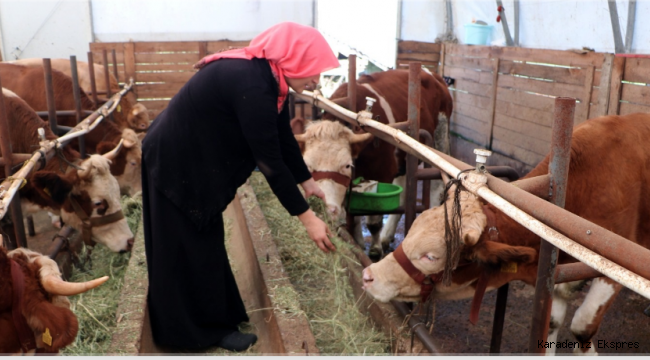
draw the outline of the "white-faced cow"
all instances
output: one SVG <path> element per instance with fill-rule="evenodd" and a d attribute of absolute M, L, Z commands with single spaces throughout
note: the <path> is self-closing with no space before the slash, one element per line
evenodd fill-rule
<path fill-rule="evenodd" d="M 122 98 L 120 105 L 113 114 L 114 118 L 120 129 L 130 128 L 138 132 L 147 131 L 150 122 L 149 113 L 145 106 L 136 102 L 135 96 L 131 92 Z M 77 69 L 79 84 L 80 88 L 90 97 L 92 94 L 89 63 L 82 61 L 77 61 Z M 106 86 L 105 69 L 103 65 L 97 64 L 93 64 L 95 76 L 95 87 L 98 94 L 106 94 Z M 50 59 L 52 69 L 59 71 L 69 77 L 71 77 L 71 68 L 69 59 Z M 43 58 L 29 58 L 7 62 L 9 63 L 32 67 L 43 67 Z M 113 73 L 109 71 L 110 93 L 115 94 L 121 90 L 118 82 Z M 99 98 L 100 102 L 103 99 L 102 103 L 106 101 L 106 96 Z M 69 109 L 60 109 L 63 110 L 71 110 Z"/>
<path fill-rule="evenodd" d="M 314 171 L 342 172 L 341 170 L 324 165 L 334 158 L 348 158 L 358 155 L 355 165 L 355 176 L 386 183 L 394 183 L 404 187 L 405 183 L 405 153 L 401 151 L 396 152 L 395 146 L 375 138 L 374 141 L 357 142 L 354 154 L 350 153 L 351 146 L 340 141 L 338 145 L 324 146 L 318 151 L 311 150 L 308 142 L 301 146 L 304 152 L 306 164 Z M 372 110 L 375 119 L 385 124 L 393 124 L 407 121 L 408 107 L 408 70 L 391 70 L 362 76 L 357 80 L 356 109 L 365 109 L 366 97 L 376 98 L 377 102 Z M 444 81 L 440 76 L 422 71 L 421 82 L 420 128 L 426 130 L 433 135 L 439 122 L 439 116 L 444 123 L 451 115 L 453 105 L 451 96 Z M 401 215 L 390 215 L 386 226 L 382 229 L 383 216 L 370 216 L 366 221 L 372 236 L 372 243 L 369 254 L 374 258 L 380 258 L 393 239 Z M 319 178 L 318 182 L 325 192 L 330 212 L 335 216 L 343 216 L 341 209 L 345 196 L 345 186 L 327 176 Z M 331 100 L 347 108 L 347 84 L 343 84 L 330 96 Z M 355 239 L 361 243 L 363 238 L 358 220 L 355 218 Z M 336 120 L 333 116 L 326 113 L 322 118 L 326 120 Z M 349 135 L 344 135 L 341 140 L 348 139 Z M 447 129 L 445 125 L 444 130 L 446 138 Z M 405 202 L 402 194 L 401 203 Z M 345 156 L 339 155 L 346 151 Z M 442 144 L 436 144 L 437 149 Z"/>
<path fill-rule="evenodd" d="M 83 161 L 78 153 L 65 145 L 58 155 L 52 158 L 43 169 L 32 173 L 20 191 L 23 209 L 26 214 L 44 209 L 60 214 L 64 222 L 97 242 L 105 245 L 114 252 L 129 251 L 134 241 L 134 237 L 121 211 L 119 183 L 110 172 L 111 159 L 115 157 L 115 151 L 104 156 L 93 155 Z M 57 138 L 51 131 L 46 123 L 21 99 L 10 91 L 3 89 L 4 100 L 6 105 L 12 150 L 16 153 L 31 153 L 39 148 L 38 128 L 43 128 L 47 139 L 52 140 Z M 4 169 L 0 169 L 0 173 L 4 178 Z"/>
<path fill-rule="evenodd" d="M 121 189 L 126 190 L 125 194 L 130 195 L 141 189 L 140 169 L 141 153 L 140 142 L 133 139 L 133 132 L 130 128 L 122 130 L 112 122 L 105 119 L 93 130 L 84 136 L 87 153 L 103 153 L 109 148 L 115 148 L 122 139 L 125 145 L 116 155 L 116 162 L 111 168 L 112 174 L 117 177 Z M 0 63 L 0 74 L 3 86 L 16 94 L 35 110 L 47 110 L 47 105 L 45 90 L 44 72 L 42 67 L 30 67 L 7 63 Z M 52 70 L 52 78 L 57 110 L 67 110 L 74 109 L 73 85 L 70 77 L 56 70 Z M 71 127 L 76 126 L 76 116 L 57 116 L 58 124 Z M 83 110 L 91 110 L 95 108 L 93 102 L 82 92 L 81 101 Z M 78 149 L 78 142 L 75 138 L 70 145 Z M 139 133 L 137 138 L 142 139 L 145 133 Z"/>
<path fill-rule="evenodd" d="M 70 309 L 70 303 L 66 297 L 82 293 L 98 286 L 108 280 L 108 276 L 83 283 L 70 283 L 63 281 L 57 263 L 48 257 L 27 249 L 21 248 L 9 252 L 1 246 L 0 240 L 0 354 L 17 354 L 56 353 L 62 348 L 69 345 L 75 340 L 79 326 L 76 316 Z"/>
<path fill-rule="evenodd" d="M 430 296 L 442 299 L 459 299 L 473 297 L 481 274 L 487 274 L 487 289 L 493 289 L 513 280 L 520 280 L 531 285 L 535 285 L 540 238 L 532 233 L 491 205 L 484 205 L 478 197 L 461 191 L 460 201 L 462 228 L 460 262 L 448 261 L 448 248 L 444 233 L 444 211 L 442 206 L 427 210 L 418 217 L 398 250 L 363 270 L 364 290 L 379 301 L 391 300 L 418 301 L 424 288 L 414 278 L 430 275 L 436 277 L 447 267 L 453 269 L 450 286 L 435 282 Z M 647 165 L 650 161 L 650 115 L 641 113 L 622 116 L 608 116 L 589 120 L 577 126 L 573 133 L 565 209 L 646 248 L 650 246 L 650 226 L 647 220 L 650 216 L 650 169 Z M 587 295 L 573 317 L 570 330 L 581 345 L 575 352 L 595 352 L 595 346 L 585 346 L 596 333 L 604 314 L 611 305 L 622 286 L 606 277 L 594 279 Z M 573 297 L 585 282 L 556 284 L 553 302 L 548 343 L 555 342 L 566 312 L 568 300 Z M 548 174 L 549 161 L 548 156 L 525 177 Z M 559 259 L 560 263 L 575 261 L 564 253 Z M 503 272 L 499 270 L 504 264 L 515 272 Z M 400 263 L 412 269 L 413 279 Z M 449 198 L 446 205 L 451 212 L 453 199 Z M 486 226 L 495 227 L 497 231 L 487 231 Z"/>

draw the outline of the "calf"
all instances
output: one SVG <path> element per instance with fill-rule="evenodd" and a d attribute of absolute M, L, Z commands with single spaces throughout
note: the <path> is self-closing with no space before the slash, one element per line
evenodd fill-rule
<path fill-rule="evenodd" d="M 483 279 L 489 291 L 513 280 L 521 280 L 530 285 L 535 285 L 540 238 L 491 205 L 483 205 L 480 199 L 469 193 L 461 192 L 460 203 L 462 226 L 460 233 L 460 261 L 449 256 L 452 242 L 445 241 L 444 208 L 439 207 L 426 211 L 418 217 L 398 250 L 363 270 L 364 288 L 369 295 L 381 301 L 396 299 L 406 301 L 419 301 L 423 287 L 409 275 L 401 264 L 406 259 L 416 269 L 412 273 L 437 278 L 446 269 L 453 270 L 450 284 L 435 282 L 430 296 L 442 299 L 459 299 L 471 297 L 475 294 L 481 274 L 490 274 Z M 645 247 L 650 247 L 650 226 L 647 221 L 650 216 L 650 169 L 647 165 L 650 161 L 650 115 L 637 113 L 624 116 L 607 116 L 586 121 L 575 128 L 573 135 L 565 208 L 575 214 Z M 579 344 L 576 353 L 595 353 L 594 346 L 587 346 L 597 331 L 604 315 L 623 286 L 607 278 L 594 279 L 587 295 L 573 317 L 571 329 Z M 567 300 L 573 298 L 586 282 L 579 281 L 555 285 L 548 342 L 554 344 L 567 309 Z M 533 177 L 548 173 L 549 160 L 549 155 L 525 177 Z M 564 263 L 576 261 L 562 252 L 559 262 Z M 453 199 L 449 199 L 445 206 L 452 209 Z M 547 351 L 552 354 L 556 348 L 552 346 Z"/>
<path fill-rule="evenodd" d="M 393 124 L 407 121 L 408 97 L 408 71 L 400 70 L 391 70 L 362 76 L 357 80 L 356 109 L 365 109 L 366 97 L 378 99 L 372 111 L 375 119 L 385 124 Z M 358 156 L 355 163 L 355 176 L 386 183 L 393 183 L 405 187 L 405 153 L 401 151 L 396 154 L 396 148 L 388 143 L 375 138 L 374 142 L 366 140 L 356 147 Z M 440 139 L 447 139 L 447 126 L 439 127 L 445 132 L 444 136 L 435 136 L 438 122 L 446 123 L 451 114 L 453 106 L 452 98 L 441 76 L 422 71 L 421 78 L 420 128 L 426 130 L 433 136 Z M 374 258 L 380 258 L 393 239 L 401 215 L 390 215 L 386 226 L 382 228 L 383 215 L 369 217 L 366 222 L 373 237 L 369 255 Z M 345 197 L 345 189 L 340 185 L 320 185 L 330 189 L 331 193 L 326 192 L 332 215 L 342 215 L 341 207 Z M 323 148 L 305 159 L 308 166 L 313 162 L 320 162 L 335 155 L 339 147 Z M 344 107 L 348 107 L 347 92 L 347 84 L 343 84 L 331 95 L 331 100 Z M 355 218 L 355 240 L 363 242 L 359 221 Z M 335 120 L 334 116 L 326 113 L 322 118 L 326 120 Z M 449 147 L 438 141 L 435 148 L 442 149 Z M 305 154 L 311 146 L 307 143 L 304 147 Z M 400 201 L 404 203 L 404 193 Z M 431 197 L 437 199 L 437 194 Z M 299 128 L 296 124 L 293 129 Z"/>
<path fill-rule="evenodd" d="M 25 182 L 20 191 L 24 212 L 28 213 L 44 209 L 60 214 L 64 222 L 87 235 L 92 240 L 105 245 L 112 251 L 129 251 L 133 243 L 133 234 L 121 212 L 120 196 L 118 182 L 110 172 L 110 166 L 112 153 L 107 156 L 93 155 L 83 161 L 78 153 L 66 146 L 39 171 L 32 173 Z M 15 153 L 31 153 L 39 148 L 38 128 L 43 128 L 47 139 L 52 140 L 57 138 L 48 127 L 24 101 L 4 88 L 3 95 L 7 111 L 11 145 Z M 0 169 L 0 176 L 4 176 L 4 169 Z"/>

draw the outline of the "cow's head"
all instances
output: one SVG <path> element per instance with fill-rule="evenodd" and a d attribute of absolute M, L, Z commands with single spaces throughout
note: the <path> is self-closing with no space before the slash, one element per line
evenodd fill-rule
<path fill-rule="evenodd" d="M 329 121 L 318 121 L 308 124 L 304 134 L 295 135 L 296 139 L 300 144 L 303 151 L 303 157 L 308 168 L 325 194 L 329 213 L 335 218 L 342 215 L 341 207 L 345 199 L 346 190 L 348 186 L 339 179 L 346 178 L 348 182 L 352 174 L 353 160 L 358 154 L 360 150 L 371 138 L 372 134 L 355 134 L 339 122 Z M 323 174 L 323 178 L 319 178 L 316 174 Z"/>
<path fill-rule="evenodd" d="M 95 219 L 111 220 L 101 224 L 92 224 L 92 240 L 105 245 L 112 251 L 117 252 L 130 251 L 134 238 L 125 218 L 116 217 L 117 213 L 121 211 L 119 183 L 110 172 L 110 160 L 102 155 L 93 155 L 79 164 L 80 169 L 63 175 L 59 173 L 50 171 L 39 171 L 34 173 L 31 178 L 31 182 L 42 197 L 49 198 L 60 210 L 62 219 L 65 223 L 80 231 L 82 230 L 84 221 L 81 217 L 85 214 L 92 222 L 103 222 Z M 75 208 L 75 202 L 84 213 L 82 215 Z"/>
<path fill-rule="evenodd" d="M 148 128 L 150 123 L 150 119 L 148 111 L 146 107 L 140 103 L 135 103 L 127 115 L 128 126 L 132 129 L 139 132 L 146 131 Z"/>
<path fill-rule="evenodd" d="M 480 200 L 473 194 L 462 191 L 459 196 L 462 224 L 460 235 L 462 260 L 491 267 L 510 262 L 527 263 L 535 260 L 536 251 L 532 248 L 508 245 L 487 240 L 481 236 L 487 222 Z M 445 238 L 445 218 L 443 206 L 447 206 L 449 218 L 452 214 L 453 196 L 450 196 L 444 205 L 424 211 L 415 221 L 401 245 L 406 256 L 415 267 L 425 275 L 439 274 L 443 272 L 449 260 Z M 402 301 L 420 301 L 421 286 L 398 264 L 393 252 L 380 261 L 364 269 L 363 274 L 364 290 L 375 299 L 384 302 L 394 299 Z M 461 298 L 471 296 L 471 293 L 457 296 L 449 295 L 455 292 L 459 294 L 478 278 L 479 272 L 475 271 L 471 276 L 465 274 L 461 277 L 452 277 L 452 283 L 448 287 L 439 282 L 434 285 L 434 294 L 442 297 L 441 293 L 445 293 L 444 298 Z M 458 263 L 450 265 L 453 270 Z"/>
<path fill-rule="evenodd" d="M 105 277 L 83 283 L 69 283 L 62 280 L 60 271 L 55 261 L 36 252 L 22 248 L 8 252 L 0 246 L 0 353 L 18 353 L 22 352 L 20 341 L 15 329 L 12 310 L 15 305 L 12 301 L 14 294 L 14 281 L 12 277 L 12 271 L 20 271 L 24 279 L 23 295 L 20 314 L 24 317 L 25 322 L 33 334 L 36 347 L 41 349 L 48 353 L 55 353 L 73 342 L 78 332 L 78 322 L 75 315 L 70 309 L 70 303 L 66 296 L 77 295 L 100 285 L 109 279 Z M 43 336 L 46 332 L 50 336 Z"/>
<path fill-rule="evenodd" d="M 142 147 L 141 141 L 145 133 L 136 134 L 132 129 L 124 129 L 122 132 L 122 138 L 118 144 L 111 142 L 102 142 L 98 144 L 97 149 L 98 153 L 111 160 L 110 172 L 117 180 L 122 194 L 132 196 L 136 193 L 142 191 L 141 178 L 141 169 Z"/>

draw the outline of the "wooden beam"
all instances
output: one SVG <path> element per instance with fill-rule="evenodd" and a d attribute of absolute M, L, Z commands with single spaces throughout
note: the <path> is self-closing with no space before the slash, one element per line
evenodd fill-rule
<path fill-rule="evenodd" d="M 626 57 L 615 57 L 614 60 L 610 86 L 610 96 L 608 104 L 608 108 L 607 115 L 619 115 L 619 110 L 622 86 L 622 81 L 624 76 Z"/>
<path fill-rule="evenodd" d="M 601 69 L 601 74 L 599 87 L 598 100 L 597 99 L 598 104 L 594 107 L 590 113 L 590 117 L 592 118 L 606 115 L 610 98 L 610 86 L 612 77 L 614 54 L 605 54 L 605 59 L 603 65 Z"/>

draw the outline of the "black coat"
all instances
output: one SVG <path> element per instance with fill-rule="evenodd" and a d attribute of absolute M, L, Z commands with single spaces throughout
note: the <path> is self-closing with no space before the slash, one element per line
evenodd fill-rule
<path fill-rule="evenodd" d="M 257 165 L 267 179 L 272 189 L 283 205 L 294 216 L 309 209 L 296 184 L 311 178 L 290 127 L 287 104 L 279 116 L 277 109 L 278 85 L 265 59 L 246 60 L 222 59 L 209 64 L 192 77 L 154 121 L 143 142 L 142 174 L 143 190 L 143 216 L 149 285 L 148 306 L 153 337 L 158 345 L 197 349 L 215 345 L 225 336 L 237 329 L 237 324 L 249 320 L 230 267 L 224 243 L 224 231 L 221 213 L 232 200 L 238 187 L 243 184 Z"/>
<path fill-rule="evenodd" d="M 290 127 L 287 103 L 279 115 L 277 109 L 278 86 L 266 59 L 243 60 L 239 59 L 223 59 L 208 64 L 188 81 L 150 127 L 143 143 L 143 156 L 147 163 L 149 174 L 156 186 L 200 228 L 212 222 L 233 199 L 237 188 L 243 184 L 257 165 L 265 176 L 272 190 L 291 215 L 299 215 L 309 208 L 296 185 L 311 178 Z"/>

